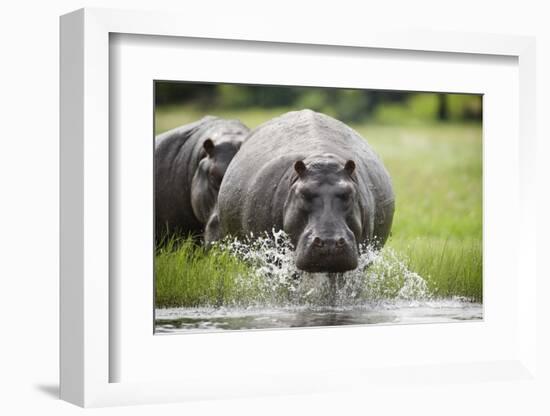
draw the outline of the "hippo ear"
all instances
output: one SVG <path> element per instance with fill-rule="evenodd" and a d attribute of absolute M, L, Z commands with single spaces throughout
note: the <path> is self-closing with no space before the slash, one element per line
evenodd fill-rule
<path fill-rule="evenodd" d="M 348 160 L 345 164 L 344 168 L 349 175 L 351 175 L 354 171 L 356 166 L 354 161 L 352 160 Z"/>
<path fill-rule="evenodd" d="M 304 174 L 306 170 L 306 166 L 302 160 L 299 160 L 295 162 L 294 167 L 295 170 L 298 174 L 300 176 Z"/>
<path fill-rule="evenodd" d="M 212 140 L 210 139 L 206 139 L 203 144 L 203 147 L 207 154 L 211 156 L 213 152 L 215 146 Z"/>

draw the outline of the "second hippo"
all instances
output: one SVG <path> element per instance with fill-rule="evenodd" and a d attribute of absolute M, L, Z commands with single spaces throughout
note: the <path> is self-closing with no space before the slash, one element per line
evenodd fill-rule
<path fill-rule="evenodd" d="M 157 244 L 167 235 L 196 236 L 201 234 L 216 202 L 219 189 L 227 167 L 241 146 L 249 130 L 244 124 L 237 120 L 228 120 L 207 115 L 199 121 L 179 127 L 157 136 L 155 140 L 155 231 Z"/>

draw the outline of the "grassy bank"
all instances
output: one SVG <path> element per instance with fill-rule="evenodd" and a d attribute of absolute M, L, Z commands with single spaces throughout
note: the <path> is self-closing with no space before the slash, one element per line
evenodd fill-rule
<path fill-rule="evenodd" d="M 481 126 L 477 124 L 421 124 L 405 121 L 402 125 L 375 123 L 352 125 L 373 147 L 383 160 L 392 178 L 396 199 L 396 209 L 392 233 L 386 247 L 396 253 L 410 269 L 425 278 L 434 296 L 462 296 L 478 301 L 482 300 L 482 155 Z M 253 283 L 245 289 L 235 283 L 235 276 L 243 274 L 248 266 L 226 253 L 208 254 L 188 242 L 175 251 L 163 250 L 156 256 L 156 294 L 157 306 L 189 306 L 226 304 L 238 299 L 255 296 Z M 203 114 L 190 108 L 167 107 L 157 110 L 156 125 L 157 133 L 200 118 Z M 284 108 L 271 110 L 235 111 L 214 114 L 224 117 L 239 119 L 252 128 L 273 117 L 284 113 Z"/>
<path fill-rule="evenodd" d="M 174 240 L 157 252 L 155 261 L 156 279 L 156 306 L 194 306 L 209 305 L 216 306 L 234 303 L 249 298 L 254 298 L 256 291 L 253 282 L 245 289 L 245 285 L 237 285 L 236 276 L 248 274 L 248 268 L 246 264 L 228 253 L 214 249 L 207 253 L 204 248 L 196 245 L 190 238 L 175 246 Z"/>

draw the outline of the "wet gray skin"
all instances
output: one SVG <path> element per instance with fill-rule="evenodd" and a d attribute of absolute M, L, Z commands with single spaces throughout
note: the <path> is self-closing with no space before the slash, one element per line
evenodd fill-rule
<path fill-rule="evenodd" d="M 216 203 L 222 179 L 229 164 L 241 146 L 249 129 L 237 120 L 228 120 L 208 116 L 196 122 L 176 128 L 156 137 L 155 142 L 155 214 L 156 240 L 159 244 L 165 235 L 202 235 L 206 223 Z"/>
<path fill-rule="evenodd" d="M 290 236 L 297 253 L 297 268 L 311 272 L 341 272 L 356 269 L 358 261 L 358 241 L 361 236 L 361 210 L 357 202 L 356 187 L 354 181 L 355 164 L 351 159 L 344 163 L 331 153 L 294 162 L 295 173 L 287 200 L 284 207 L 283 228 Z"/>
<path fill-rule="evenodd" d="M 258 235 L 282 229 L 289 235 L 296 250 L 297 267 L 305 271 L 338 273 L 354 269 L 358 263 L 358 245 L 362 243 L 372 244 L 376 248 L 382 247 L 390 232 L 394 209 L 394 197 L 390 177 L 379 158 L 361 136 L 343 123 L 328 116 L 308 110 L 287 113 L 267 122 L 252 131 L 229 167 L 219 192 L 217 205 L 209 221 L 205 235 L 208 244 L 227 235 L 239 237 Z"/>

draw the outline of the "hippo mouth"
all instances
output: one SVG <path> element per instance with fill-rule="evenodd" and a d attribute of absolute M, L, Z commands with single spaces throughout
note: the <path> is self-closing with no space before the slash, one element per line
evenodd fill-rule
<path fill-rule="evenodd" d="M 322 272 L 329 273 L 340 273 L 356 269 L 358 265 L 358 253 L 356 245 L 349 242 L 343 239 L 338 239 L 332 240 L 328 239 L 321 242 L 313 240 L 310 244 L 298 244 L 296 267 L 301 270 L 312 273 L 318 273 Z"/>

